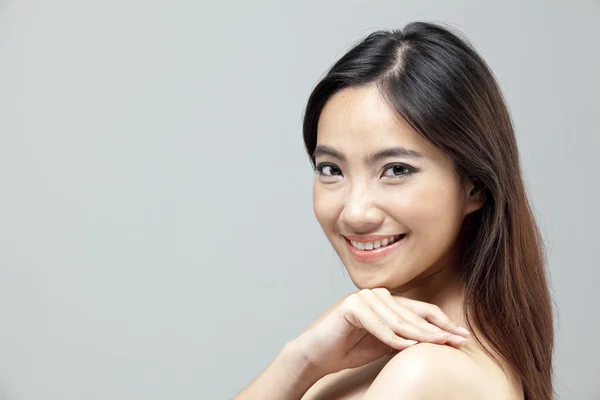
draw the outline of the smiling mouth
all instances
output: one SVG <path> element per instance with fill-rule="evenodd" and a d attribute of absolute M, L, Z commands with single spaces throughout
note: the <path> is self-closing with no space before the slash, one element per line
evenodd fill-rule
<path fill-rule="evenodd" d="M 362 236 L 355 236 L 345 237 L 345 240 L 349 254 L 357 261 L 362 264 L 370 264 L 380 262 L 396 251 L 404 242 L 407 235 L 405 232 L 404 234 L 392 235 L 387 237 L 376 235 L 360 237 Z M 373 240 L 369 242 L 365 240 Z"/>
<path fill-rule="evenodd" d="M 401 234 L 399 235 L 395 235 L 379 240 L 371 242 L 363 242 L 348 240 L 349 242 L 355 249 L 365 251 L 371 251 L 383 248 L 390 246 L 394 243 L 404 238 L 407 234 Z"/>

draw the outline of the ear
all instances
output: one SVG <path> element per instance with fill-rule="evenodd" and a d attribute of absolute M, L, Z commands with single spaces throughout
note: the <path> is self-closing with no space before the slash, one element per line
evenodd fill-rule
<path fill-rule="evenodd" d="M 468 179 L 464 186 L 465 194 L 465 207 L 464 214 L 465 216 L 474 212 L 480 209 L 485 203 L 485 194 L 482 188 L 478 183 Z"/>

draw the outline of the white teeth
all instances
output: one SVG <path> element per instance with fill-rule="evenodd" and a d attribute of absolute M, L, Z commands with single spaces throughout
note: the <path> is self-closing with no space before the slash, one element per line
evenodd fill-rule
<path fill-rule="evenodd" d="M 360 250 L 371 250 L 390 245 L 397 241 L 402 236 L 400 235 L 390 237 L 386 238 L 380 241 L 370 242 L 361 242 L 351 241 L 352 246 Z"/>

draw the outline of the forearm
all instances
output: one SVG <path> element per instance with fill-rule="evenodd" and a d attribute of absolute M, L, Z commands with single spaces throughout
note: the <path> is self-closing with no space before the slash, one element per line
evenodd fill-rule
<path fill-rule="evenodd" d="M 298 400 L 324 375 L 307 364 L 294 346 L 294 342 L 289 342 L 284 347 L 277 357 L 262 374 L 240 393 L 233 400 L 257 400 L 266 399 L 289 400 Z"/>

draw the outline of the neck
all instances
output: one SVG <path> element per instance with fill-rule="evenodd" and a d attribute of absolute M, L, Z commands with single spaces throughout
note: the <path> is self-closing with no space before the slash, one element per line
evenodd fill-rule
<path fill-rule="evenodd" d="M 425 272 L 403 286 L 389 291 L 393 294 L 412 299 L 436 305 L 453 320 L 458 323 L 464 322 L 463 308 L 464 290 L 464 285 L 459 278 L 458 266 L 461 264 L 458 258 L 450 256 L 430 268 Z"/>

